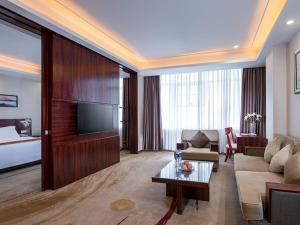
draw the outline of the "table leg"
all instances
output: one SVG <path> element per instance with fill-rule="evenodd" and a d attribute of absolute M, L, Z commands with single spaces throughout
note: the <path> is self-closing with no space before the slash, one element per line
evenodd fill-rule
<path fill-rule="evenodd" d="M 178 214 L 182 215 L 183 211 L 183 198 L 182 191 L 182 187 L 181 185 L 177 185 L 177 214 Z"/>
<path fill-rule="evenodd" d="M 183 215 L 182 214 L 184 210 L 185 205 L 188 203 L 188 199 L 186 198 L 185 197 L 183 193 L 183 187 L 180 185 L 176 185 L 176 189 L 177 205 L 177 214 Z"/>

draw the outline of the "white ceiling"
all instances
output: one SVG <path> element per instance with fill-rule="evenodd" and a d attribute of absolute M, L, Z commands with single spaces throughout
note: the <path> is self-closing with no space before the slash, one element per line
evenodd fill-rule
<path fill-rule="evenodd" d="M 187 1 L 181 0 L 124 0 L 120 1 L 114 0 L 73 0 L 72 3 L 76 3 L 78 7 L 74 7 L 69 0 L 56 0 L 66 7 L 78 13 L 78 9 L 82 10 L 79 15 L 87 19 L 90 23 L 103 28 L 112 36 L 123 42 L 127 46 L 132 49 L 139 55 L 147 59 L 182 55 L 205 51 L 218 51 L 232 49 L 237 44 L 244 48 L 250 47 L 254 38 L 265 9 L 269 0 L 228 0 L 224 1 L 216 0 L 191 0 Z"/>
<path fill-rule="evenodd" d="M 27 61 L 36 64 L 41 65 L 41 42 L 40 37 L 9 24 L 5 22 L 0 20 L 0 55 L 4 55 L 9 57 Z"/>
<path fill-rule="evenodd" d="M 237 44 L 244 48 L 250 47 L 262 18 L 266 4 L 270 5 L 271 0 L 191 0 L 187 1 L 177 0 L 166 0 L 162 1 L 156 0 L 124 0 L 120 1 L 112 0 L 56 0 L 54 1 L 84 20 L 93 27 L 97 28 L 115 40 L 120 41 L 125 46 L 139 55 L 148 59 L 194 53 L 201 51 L 232 50 L 233 45 Z M 288 42 L 300 28 L 300 0 L 287 0 L 287 3 L 275 24 L 259 56 L 258 60 L 254 61 L 244 60 L 240 63 L 220 64 L 214 67 L 212 63 L 202 65 L 188 66 L 192 69 L 202 67 L 206 69 L 212 68 L 254 66 L 263 65 L 267 54 L 273 45 Z M 24 5 L 26 1 L 8 0 L 1 4 L 47 27 L 116 61 L 133 69 L 137 69 L 129 61 L 110 51 L 85 39 L 58 23 L 41 14 L 36 13 L 32 8 Z M 164 67 L 148 70 L 147 75 L 162 71 Z M 295 24 L 289 27 L 285 24 L 287 19 L 295 19 Z M 45 10 L 47 16 L 49 11 Z M 43 1 L 39 0 L 35 4 Z"/>

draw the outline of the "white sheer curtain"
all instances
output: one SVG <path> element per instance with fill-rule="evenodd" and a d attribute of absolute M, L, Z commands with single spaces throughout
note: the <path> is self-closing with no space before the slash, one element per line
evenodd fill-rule
<path fill-rule="evenodd" d="M 161 105 L 163 136 L 163 141 L 164 149 L 172 150 L 176 150 L 176 143 L 180 142 L 180 138 L 182 129 L 218 129 L 220 134 L 220 151 L 225 152 L 225 133 L 224 128 L 231 126 L 235 131 L 239 131 L 240 123 L 241 91 L 242 69 L 230 69 L 228 70 L 222 70 L 190 73 L 168 74 L 161 75 Z"/>

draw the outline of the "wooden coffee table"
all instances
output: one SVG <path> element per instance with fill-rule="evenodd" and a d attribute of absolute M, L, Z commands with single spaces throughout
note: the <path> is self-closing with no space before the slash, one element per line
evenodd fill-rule
<path fill-rule="evenodd" d="M 209 189 L 211 176 L 213 168 L 213 162 L 201 161 L 190 161 L 193 165 L 193 171 L 189 172 L 185 172 L 181 171 L 180 167 L 176 167 L 175 160 L 170 162 L 163 168 L 156 175 L 152 177 L 152 182 L 166 183 L 166 195 L 175 197 L 177 202 L 177 213 L 182 214 L 186 203 L 188 202 L 188 199 L 196 200 L 196 206 L 198 210 L 198 200 L 209 201 Z"/>

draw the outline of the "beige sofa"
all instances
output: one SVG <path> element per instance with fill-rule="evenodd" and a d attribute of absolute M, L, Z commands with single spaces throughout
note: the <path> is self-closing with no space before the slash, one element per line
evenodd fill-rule
<path fill-rule="evenodd" d="M 187 160 L 211 161 L 214 162 L 214 171 L 217 171 L 219 164 L 219 134 L 218 130 L 189 130 L 187 129 L 182 131 L 181 138 L 182 143 L 177 143 L 177 150 L 181 150 L 182 154 L 182 159 Z M 199 131 L 200 131 L 205 134 L 208 139 L 209 139 L 209 143 L 202 148 L 196 148 L 191 146 L 190 141 L 197 133 Z"/>
<path fill-rule="evenodd" d="M 266 217 L 265 212 L 266 200 L 268 185 L 275 184 L 284 190 L 289 185 L 283 184 L 284 174 L 278 173 L 268 172 L 269 164 L 264 161 L 264 148 L 246 147 L 244 154 L 240 153 L 234 155 L 234 167 L 239 199 L 243 215 L 246 220 L 262 220 Z M 294 139 L 287 137 L 279 135 L 281 142 L 281 148 L 289 144 L 294 145 L 293 154 L 300 151 L 300 143 Z"/>

